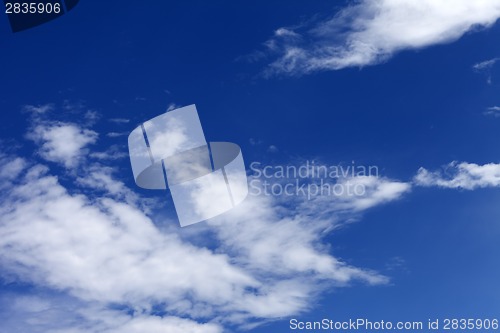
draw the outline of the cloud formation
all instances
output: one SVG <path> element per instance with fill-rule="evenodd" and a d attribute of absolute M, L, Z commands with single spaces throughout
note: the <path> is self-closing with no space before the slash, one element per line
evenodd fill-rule
<path fill-rule="evenodd" d="M 25 105 L 23 108 L 24 111 L 36 114 L 44 114 L 53 110 L 54 109 L 54 105 L 52 104 L 45 104 L 43 105 L 36 105 L 38 106 L 32 105 Z"/>
<path fill-rule="evenodd" d="M 94 131 L 77 126 L 76 124 L 60 122 L 42 122 L 34 127 L 26 136 L 40 146 L 38 153 L 46 160 L 59 163 L 63 165 L 67 168 L 73 168 L 77 166 L 84 155 L 87 151 L 84 149 L 87 145 L 95 143 L 99 135 Z"/>
<path fill-rule="evenodd" d="M 475 72 L 482 73 L 486 75 L 487 79 L 487 83 L 490 84 L 492 83 L 492 75 L 491 73 L 492 69 L 496 63 L 500 60 L 500 58 L 496 57 L 488 60 L 482 61 L 473 65 L 472 67 Z"/>
<path fill-rule="evenodd" d="M 484 112 L 483 114 L 487 116 L 500 117 L 500 107 L 498 106 L 491 106 L 493 107 L 488 107 Z"/>
<path fill-rule="evenodd" d="M 447 43 L 457 40 L 467 32 L 491 26 L 500 16 L 500 0 L 480 0 L 476 1 L 460 0 L 361 0 L 344 8 L 329 19 L 301 25 L 296 28 L 280 28 L 276 30 L 273 37 L 264 44 L 270 53 L 277 54 L 278 58 L 270 64 L 266 71 L 267 75 L 283 74 L 298 75 L 324 70 L 337 70 L 348 67 L 359 67 L 378 64 L 387 60 L 397 53 L 403 50 L 419 49 L 433 45 Z M 493 65 L 485 63 L 484 66 Z"/>
<path fill-rule="evenodd" d="M 52 332 L 183 332 L 218 333 L 229 327 L 250 327 L 266 321 L 301 313 L 310 309 L 323 288 L 348 286 L 355 282 L 372 285 L 388 283 L 388 278 L 372 270 L 350 266 L 332 254 L 323 237 L 342 222 L 341 214 L 356 215 L 370 207 L 397 199 L 407 191 L 409 185 L 387 179 L 363 178 L 351 180 L 364 183 L 370 191 L 362 195 L 346 198 L 292 203 L 270 196 L 251 196 L 242 204 L 228 213 L 190 229 L 178 229 L 176 223 L 155 211 L 144 207 L 144 200 L 116 176 L 119 170 L 87 154 L 87 146 L 97 140 L 98 134 L 73 123 L 61 123 L 35 118 L 28 137 L 39 145 L 39 156 L 46 161 L 5 154 L 1 155 L 0 185 L 0 263 L 2 278 L 49 291 L 46 295 L 11 295 L 20 302 L 10 310 L 10 317 L 28 316 L 34 319 L 21 323 L 12 321 L 3 329 L 9 331 Z M 67 170 L 63 182 L 45 161 L 56 162 L 68 168 L 79 162 L 78 175 Z M 68 307 L 78 310 L 68 320 Z"/>
<path fill-rule="evenodd" d="M 451 162 L 441 170 L 435 171 L 429 171 L 424 168 L 420 168 L 414 178 L 414 182 L 418 185 L 427 187 L 434 186 L 446 188 L 473 190 L 477 188 L 494 187 L 500 186 L 500 164 L 491 163 L 480 165 L 474 163 L 462 162 Z"/>
<path fill-rule="evenodd" d="M 496 63 L 500 58 L 494 58 L 487 60 L 477 63 L 473 65 L 473 69 L 476 71 L 483 71 L 491 69 Z"/>

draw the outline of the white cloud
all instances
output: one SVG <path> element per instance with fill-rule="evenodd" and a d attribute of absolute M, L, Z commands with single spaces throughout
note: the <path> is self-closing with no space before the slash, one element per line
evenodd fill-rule
<path fill-rule="evenodd" d="M 487 60 L 477 63 L 473 65 L 473 69 L 477 71 L 482 71 L 491 69 L 500 58 L 493 58 L 488 60 Z"/>
<path fill-rule="evenodd" d="M 25 159 L 19 157 L 11 159 L 6 156 L 0 155 L 0 164 L 3 166 L 0 170 L 0 179 L 5 180 L 12 180 L 16 179 L 21 172 L 26 168 L 27 163 Z"/>
<path fill-rule="evenodd" d="M 114 138 L 118 137 L 125 136 L 129 133 L 126 132 L 110 132 L 106 134 L 107 137 Z"/>
<path fill-rule="evenodd" d="M 46 160 L 63 164 L 67 168 L 72 168 L 78 165 L 79 161 L 86 152 L 84 148 L 88 145 L 96 142 L 98 136 L 96 132 L 86 129 L 82 129 L 75 124 L 59 122 L 46 122 L 35 126 L 28 134 L 27 137 L 40 145 L 39 154 Z"/>
<path fill-rule="evenodd" d="M 482 165 L 464 162 L 452 162 L 439 171 L 429 171 L 424 168 L 420 168 L 414 179 L 415 183 L 420 186 L 434 186 L 446 188 L 454 188 L 472 190 L 477 188 L 494 187 L 500 186 L 500 164 L 491 163 Z"/>
<path fill-rule="evenodd" d="M 141 333 L 145 332 L 158 333 L 168 332 L 177 333 L 221 333 L 224 329 L 217 323 L 202 323 L 173 316 L 163 316 L 148 315 L 131 309 L 133 317 L 119 310 L 106 308 L 94 303 L 85 303 L 73 298 L 58 294 L 41 292 L 41 295 L 5 294 L 0 298 L 0 305 L 2 309 L 0 316 L 1 323 L 0 332 L 4 333 L 19 332 L 42 333 L 87 333 L 91 332 L 110 333 Z"/>
<path fill-rule="evenodd" d="M 0 233 L 1 260 L 4 268 L 8 268 L 30 282 L 68 291 L 82 299 L 106 302 L 132 303 L 145 306 L 149 300 L 166 301 L 179 301 L 192 292 L 198 302 L 220 303 L 229 302 L 247 286 L 258 287 L 257 282 L 239 269 L 230 265 L 227 256 L 214 254 L 205 249 L 182 243 L 173 235 L 158 234 L 150 219 L 134 206 L 107 197 L 97 197 L 92 200 L 84 195 L 71 195 L 52 175 L 36 173 L 32 167 L 15 187 L 11 188 L 7 197 L 2 198 L 2 225 Z M 108 180 L 106 187 L 114 191 L 120 188 L 120 184 L 114 185 Z"/>
<path fill-rule="evenodd" d="M 496 63 L 497 63 L 500 58 L 496 57 L 498 58 L 494 58 L 477 63 L 472 66 L 473 70 L 477 72 L 486 74 L 487 78 L 487 83 L 490 84 L 492 83 L 492 79 L 491 70 Z"/>
<path fill-rule="evenodd" d="M 338 194 L 324 195 L 325 194 L 313 195 L 309 198 L 298 198 L 295 204 L 300 212 L 305 216 L 313 214 L 319 219 L 324 220 L 329 227 L 335 228 L 340 226 L 344 223 L 359 219 L 359 214 L 368 209 L 394 201 L 398 200 L 404 195 L 411 191 L 411 184 L 404 182 L 392 180 L 384 177 L 373 176 L 360 176 L 337 179 L 337 189 L 341 189 Z M 331 224 L 332 217 L 338 220 L 335 224 Z"/>
<path fill-rule="evenodd" d="M 134 204 L 139 201 L 139 197 L 122 182 L 116 179 L 113 174 L 115 169 L 97 164 L 90 166 L 86 166 L 87 172 L 84 178 L 80 176 L 76 178 L 76 183 L 82 186 L 96 190 L 100 190 L 116 199 L 122 200 L 130 204 Z"/>
<path fill-rule="evenodd" d="M 384 284 L 389 279 L 372 270 L 355 267 L 332 255 L 323 237 L 341 223 L 345 214 L 356 215 L 373 206 L 397 199 L 409 189 L 408 184 L 375 177 L 357 178 L 350 181 L 364 184 L 368 190 L 363 195 L 305 201 L 297 197 L 295 202 L 264 196 L 249 196 L 245 202 L 228 213 L 204 223 L 184 229 L 170 226 L 163 215 L 154 214 L 143 205 L 144 200 L 117 178 L 118 169 L 91 162 L 82 152 L 85 146 L 97 140 L 97 133 L 67 123 L 41 122 L 35 125 L 28 136 L 41 146 L 41 154 L 47 159 L 68 165 L 67 160 L 77 160 L 82 166 L 77 174 L 69 174 L 69 183 L 78 184 L 76 188 L 64 186 L 48 167 L 16 156 L 3 156 L 0 171 L 0 262 L 2 276 L 50 290 L 73 300 L 79 304 L 69 308 L 79 315 L 67 317 L 65 300 L 50 297 L 23 299 L 11 317 L 27 311 L 34 320 L 29 324 L 39 329 L 22 328 L 32 332 L 181 332 L 220 333 L 226 325 L 252 326 L 262 321 L 298 314 L 310 309 L 323 288 L 347 286 L 357 281 L 368 284 Z M 61 138 L 72 147 L 58 146 Z M 156 225 L 166 225 L 161 233 Z M 117 311 L 116 304 L 125 309 Z"/>
<path fill-rule="evenodd" d="M 101 117 L 101 116 L 99 113 L 99 112 L 92 110 L 87 110 L 84 115 L 85 120 L 86 120 L 88 125 L 92 125 L 96 123 Z"/>
<path fill-rule="evenodd" d="M 160 234 L 150 219 L 129 200 L 128 204 L 119 199 L 128 189 L 105 172 L 96 170 L 78 181 L 105 191 L 111 196 L 72 194 L 58 182 L 57 178 L 47 173 L 47 168 L 36 165 L 24 170 L 22 176 L 4 192 L 0 207 L 0 261 L 3 271 L 17 276 L 23 281 L 69 293 L 85 302 L 128 304 L 147 312 L 153 304 L 164 303 L 166 312 L 196 319 L 208 316 L 223 321 L 247 322 L 253 318 L 274 318 L 301 312 L 308 309 L 321 280 L 340 286 L 357 279 L 371 283 L 386 283 L 386 278 L 376 273 L 352 267 L 329 255 L 321 241 L 322 233 L 331 221 L 318 221 L 302 215 L 279 217 L 270 198 L 254 198 L 223 218 L 211 221 L 220 242 L 220 249 L 214 252 L 180 240 L 176 234 Z"/>
<path fill-rule="evenodd" d="M 128 157 L 128 152 L 126 152 L 124 148 L 118 145 L 111 145 L 107 150 L 98 152 L 93 152 L 89 153 L 89 157 L 94 158 L 98 160 L 116 160 Z"/>
<path fill-rule="evenodd" d="M 336 70 L 348 67 L 360 67 L 377 64 L 385 61 L 401 50 L 417 49 L 433 45 L 455 41 L 468 32 L 481 27 L 490 27 L 500 16 L 500 1 L 492 0 L 362 0 L 341 10 L 333 18 L 307 25 L 294 29 L 280 28 L 266 44 L 271 52 L 278 52 L 279 58 L 270 65 L 267 71 L 267 75 L 283 73 L 292 74 L 305 74 L 320 70 Z"/>
<path fill-rule="evenodd" d="M 24 111 L 30 112 L 34 114 L 43 114 L 53 110 L 54 109 L 54 105 L 49 103 L 50 104 L 38 105 L 39 106 L 31 105 L 26 105 L 23 107 Z"/>
<path fill-rule="evenodd" d="M 337 207 L 350 210 L 361 211 L 371 208 L 378 205 L 399 199 L 402 195 L 406 193 L 411 189 L 411 185 L 407 183 L 392 180 L 371 175 L 372 176 L 358 176 L 341 181 L 340 183 L 347 189 L 345 194 L 335 199 L 339 200 Z M 354 193 L 357 187 L 365 189 L 359 196 Z"/>
<path fill-rule="evenodd" d="M 500 117 L 500 107 L 498 106 L 491 106 L 493 107 L 488 107 L 484 113 L 483 114 L 487 116 Z"/>
<path fill-rule="evenodd" d="M 352 217 L 358 213 L 374 206 L 398 199 L 411 188 L 409 184 L 373 177 L 356 177 L 348 180 L 342 185 L 351 186 L 362 183 L 366 191 L 359 195 L 351 195 L 337 196 L 321 195 L 309 197 L 291 196 L 280 197 L 252 195 L 235 209 L 208 223 L 216 227 L 219 237 L 229 253 L 235 253 L 235 259 L 241 264 L 256 270 L 284 276 L 313 273 L 320 279 L 325 279 L 337 285 L 344 285 L 358 279 L 370 284 L 384 283 L 386 278 L 368 270 L 364 270 L 351 267 L 324 251 L 326 245 L 321 242 L 321 236 L 342 223 L 340 214 L 348 213 Z M 299 298 L 295 304 L 305 306 Z M 307 286 L 297 288 L 298 293 Z M 290 211 L 290 206 L 297 207 Z M 301 299 L 305 304 L 307 299 Z"/>
<path fill-rule="evenodd" d="M 119 124 L 125 124 L 130 122 L 130 120 L 125 118 L 110 118 L 112 119 L 108 119 L 108 121 Z"/>
<path fill-rule="evenodd" d="M 202 324 L 189 320 L 177 317 L 140 316 L 130 320 L 122 326 L 117 329 L 114 329 L 108 332 L 121 333 L 144 333 L 142 332 L 161 333 L 165 332 L 174 333 L 183 333 L 187 332 L 194 333 L 218 333 L 222 332 L 221 327 L 216 324 Z"/>

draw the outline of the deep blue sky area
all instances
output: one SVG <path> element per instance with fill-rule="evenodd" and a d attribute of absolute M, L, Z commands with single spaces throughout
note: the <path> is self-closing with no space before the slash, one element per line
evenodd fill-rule
<path fill-rule="evenodd" d="M 26 105 L 55 104 L 54 118 L 79 121 L 62 107 L 66 101 L 98 112 L 101 118 L 92 128 L 101 134 L 95 149 L 101 150 L 110 145 L 126 146 L 126 136 L 111 138 L 104 136 L 109 132 L 130 132 L 140 123 L 165 111 L 170 104 L 181 105 L 196 104 L 208 140 L 234 142 L 242 147 L 247 168 L 251 161 L 286 163 L 299 159 L 319 160 L 332 164 L 352 162 L 378 166 L 383 177 L 410 183 L 420 167 L 435 170 L 453 161 L 483 164 L 500 162 L 500 117 L 484 115 L 486 109 L 500 104 L 500 66 L 479 72 L 473 69 L 474 64 L 500 56 L 500 24 L 465 33 L 460 39 L 441 44 L 398 52 L 381 63 L 295 75 L 263 75 L 273 54 L 251 61 L 251 55 L 265 51 L 264 44 L 279 27 L 297 27 L 310 21 L 328 19 L 347 2 L 309 1 L 100 1 L 82 0 L 74 10 L 51 22 L 19 33 L 12 33 L 5 15 L 0 15 L 1 82 L 0 105 L 0 126 L 2 147 L 15 147 L 23 155 L 36 158 L 33 142 L 25 140 L 26 129 L 30 126 L 30 116 L 22 107 Z M 479 188 L 473 190 L 415 186 L 401 198 L 370 209 L 356 216 L 356 221 L 326 236 L 330 252 L 349 264 L 377 271 L 391 278 L 387 285 L 371 286 L 356 282 L 349 288 L 329 287 L 300 319 L 305 320 L 364 318 L 375 320 L 426 320 L 430 318 L 500 318 L 500 241 L 500 193 L 497 187 Z M 253 329 L 249 332 L 290 332 L 287 317 Z M 119 178 L 134 189 L 135 184 L 126 158 L 116 162 L 123 172 Z M 0 293 L 15 292 L 17 287 L 5 282 Z M 127 124 L 110 122 L 113 118 L 131 119 Z M 270 145 L 277 147 L 277 152 L 268 152 Z"/>
<path fill-rule="evenodd" d="M 472 64 L 496 55 L 499 47 L 494 37 L 498 32 L 498 26 L 481 33 L 468 35 L 452 45 L 436 46 L 424 51 L 412 51 L 401 54 L 382 66 L 322 73 L 299 78 L 265 80 L 257 77 L 264 64 L 249 64 L 240 59 L 258 48 L 278 26 L 291 25 L 315 13 L 333 9 L 323 3 L 292 2 L 284 6 L 277 2 L 232 4 L 192 2 L 169 4 L 152 3 L 147 5 L 107 2 L 97 10 L 92 3 L 83 2 L 78 9 L 51 23 L 17 34 L 10 33 L 5 16 L 2 21 L 3 77 L 9 82 L 2 87 L 9 99 L 2 98 L 4 112 L 14 122 L 20 105 L 31 103 L 45 103 L 52 98 L 83 100 L 109 117 L 134 116 L 139 120 L 156 113 L 171 101 L 181 104 L 197 103 L 207 129 L 222 135 L 257 137 L 288 150 L 288 146 L 293 146 L 293 153 L 317 155 L 328 151 L 342 159 L 377 157 L 383 152 L 401 162 L 413 157 L 412 164 L 427 158 L 435 159 L 438 165 L 451 159 L 488 159 L 494 144 L 495 123 L 481 116 L 481 109 L 496 103 L 495 86 L 484 85 L 485 77 L 471 71 Z M 484 137 L 479 148 L 469 137 L 477 134 L 479 128 Z M 276 135 L 275 119 L 280 119 L 280 135 Z M 222 119 L 239 126 L 228 126 Z"/>

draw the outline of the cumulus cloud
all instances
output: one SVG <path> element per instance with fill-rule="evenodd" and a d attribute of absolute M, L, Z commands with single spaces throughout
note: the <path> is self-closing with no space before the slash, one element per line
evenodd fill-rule
<path fill-rule="evenodd" d="M 23 171 L 27 164 L 25 159 L 18 157 L 14 158 L 10 158 L 4 154 L 0 154 L 0 164 L 3 166 L 0 170 L 0 179 L 7 180 L 13 180 L 17 178 L 19 174 Z"/>
<path fill-rule="evenodd" d="M 354 184 L 363 184 L 368 190 L 360 195 L 310 200 L 295 198 L 295 202 L 271 196 L 249 196 L 245 202 L 226 214 L 190 228 L 179 229 L 176 223 L 154 210 L 145 209 L 143 199 L 117 177 L 119 170 L 87 158 L 82 149 L 97 140 L 97 133 L 74 124 L 36 120 L 28 137 L 40 145 L 41 156 L 69 167 L 78 162 L 82 166 L 77 174 L 68 174 L 69 181 L 62 183 L 49 165 L 17 156 L 3 154 L 0 173 L 0 264 L 2 277 L 51 291 L 49 296 L 31 295 L 29 299 L 21 295 L 16 307 L 10 309 L 11 317 L 26 315 L 36 319 L 20 330 L 35 332 L 183 332 L 218 333 L 231 326 L 248 327 L 265 321 L 298 314 L 310 309 L 323 288 L 348 286 L 357 281 L 371 285 L 387 283 L 388 278 L 373 270 L 355 267 L 334 256 L 323 237 L 343 221 L 343 214 L 355 215 L 373 206 L 395 200 L 408 191 L 408 184 L 383 178 L 361 177 L 348 180 Z M 69 319 L 64 309 L 74 309 Z M 62 138 L 70 147 L 60 146 Z"/>
<path fill-rule="evenodd" d="M 87 151 L 85 149 L 87 145 L 95 143 L 97 139 L 98 135 L 95 131 L 78 127 L 76 124 L 60 122 L 42 122 L 34 127 L 26 136 L 40 146 L 39 153 L 46 160 L 59 163 L 63 165 L 67 168 L 73 168 L 78 165 L 81 159 Z"/>
<path fill-rule="evenodd" d="M 25 281 L 61 290 L 68 290 L 74 295 L 84 300 L 105 302 L 128 303 L 147 308 L 150 302 L 167 302 L 184 313 L 196 313 L 196 306 L 188 301 L 190 293 L 199 304 L 223 304 L 229 302 L 247 287 L 258 287 L 257 281 L 240 269 L 231 265 L 226 255 L 212 253 L 205 249 L 181 242 L 173 235 L 163 235 L 158 233 L 150 219 L 138 208 L 115 199 L 97 196 L 93 198 L 77 194 L 72 195 L 58 182 L 57 178 L 47 173 L 47 169 L 38 164 L 25 171 L 24 175 L 3 197 L 0 209 L 2 213 L 0 235 L 1 261 L 3 268 L 15 273 Z M 121 184 L 111 186 L 109 178 L 105 188 L 109 188 L 111 193 L 119 189 Z"/>
<path fill-rule="evenodd" d="M 414 182 L 420 186 L 434 186 L 446 188 L 451 188 L 471 190 L 478 188 L 492 187 L 496 187 L 500 186 L 500 164 L 491 163 L 480 165 L 474 163 L 462 162 L 451 162 L 441 170 L 433 171 L 429 171 L 424 168 L 420 168 L 417 174 L 414 178 Z"/>
<path fill-rule="evenodd" d="M 329 19 L 301 25 L 297 28 L 281 28 L 276 30 L 273 37 L 265 43 L 269 53 L 277 54 L 278 58 L 268 66 L 266 74 L 270 75 L 282 73 L 294 75 L 323 70 L 336 70 L 348 67 L 360 67 L 377 64 L 386 61 L 399 51 L 415 49 L 455 41 L 469 31 L 490 26 L 500 17 L 500 2 L 496 0 L 481 0 L 477 1 L 459 0 L 361 0 L 341 10 Z M 490 66 L 489 62 L 478 66 Z"/>

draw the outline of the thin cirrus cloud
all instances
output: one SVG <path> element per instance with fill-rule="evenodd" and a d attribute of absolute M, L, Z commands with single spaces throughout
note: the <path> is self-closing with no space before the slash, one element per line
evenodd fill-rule
<path fill-rule="evenodd" d="M 120 137 L 128 135 L 128 132 L 110 132 L 106 134 L 107 137 L 114 138 Z"/>
<path fill-rule="evenodd" d="M 498 106 L 491 106 L 493 107 L 488 107 L 484 112 L 483 114 L 487 116 L 500 117 L 500 107 Z"/>
<path fill-rule="evenodd" d="M 27 157 L 3 154 L 0 175 L 0 262 L 2 277 L 49 291 L 45 296 L 35 293 L 13 295 L 11 299 L 19 300 L 17 306 L 9 309 L 11 319 L 31 312 L 32 321 L 8 321 L 10 331 L 140 332 L 151 331 L 217 333 L 231 327 L 252 327 L 262 322 L 301 313 L 311 308 L 323 288 L 348 286 L 355 282 L 375 285 L 388 283 L 388 278 L 375 271 L 348 265 L 330 253 L 323 236 L 344 219 L 332 207 L 338 206 L 341 213 L 354 216 L 373 206 L 399 199 L 409 188 L 409 184 L 383 179 L 352 179 L 366 184 L 368 191 L 362 195 L 322 201 L 298 202 L 299 209 L 288 209 L 285 202 L 271 196 L 251 196 L 237 208 L 190 231 L 190 238 L 173 228 L 160 232 L 157 225 L 165 225 L 165 218 L 144 207 L 144 200 L 115 176 L 121 172 L 115 167 L 84 153 L 97 140 L 98 135 L 74 123 L 61 123 L 35 118 L 27 136 L 36 142 L 43 162 Z M 80 166 L 78 175 L 68 170 L 63 185 L 53 171 L 51 162 L 71 166 L 62 161 L 63 157 L 78 161 Z M 69 320 L 65 309 L 72 306 L 79 309 L 77 318 Z M 55 143 L 54 134 L 63 127 L 64 141 Z M 196 240 L 214 238 L 214 245 L 209 248 Z"/>
<path fill-rule="evenodd" d="M 497 62 L 500 58 L 493 58 L 488 60 L 482 61 L 473 65 L 472 68 L 476 71 L 482 71 L 491 69 Z"/>
<path fill-rule="evenodd" d="M 487 78 L 487 83 L 490 84 L 492 83 L 492 70 L 495 65 L 500 59 L 500 58 L 496 57 L 491 59 L 482 61 L 473 65 L 472 67 L 475 72 L 479 73 L 483 73 Z"/>
<path fill-rule="evenodd" d="M 421 48 L 455 41 L 468 32 L 493 25 L 500 16 L 500 0 L 481 0 L 475 1 L 459 0 L 362 0 L 344 8 L 329 19 L 301 25 L 297 28 L 278 28 L 270 40 L 266 41 L 267 53 L 276 55 L 277 59 L 271 62 L 265 71 L 266 76 L 282 74 L 299 75 L 325 70 L 337 70 L 349 67 L 360 67 L 378 64 L 387 60 L 400 51 Z"/>
<path fill-rule="evenodd" d="M 37 114 L 44 114 L 53 110 L 54 109 L 54 105 L 52 104 L 45 104 L 41 105 L 25 105 L 23 108 L 24 111 Z"/>
<path fill-rule="evenodd" d="M 118 124 L 126 124 L 130 122 L 130 119 L 124 118 L 112 118 L 107 120 L 110 122 L 112 122 Z"/>

